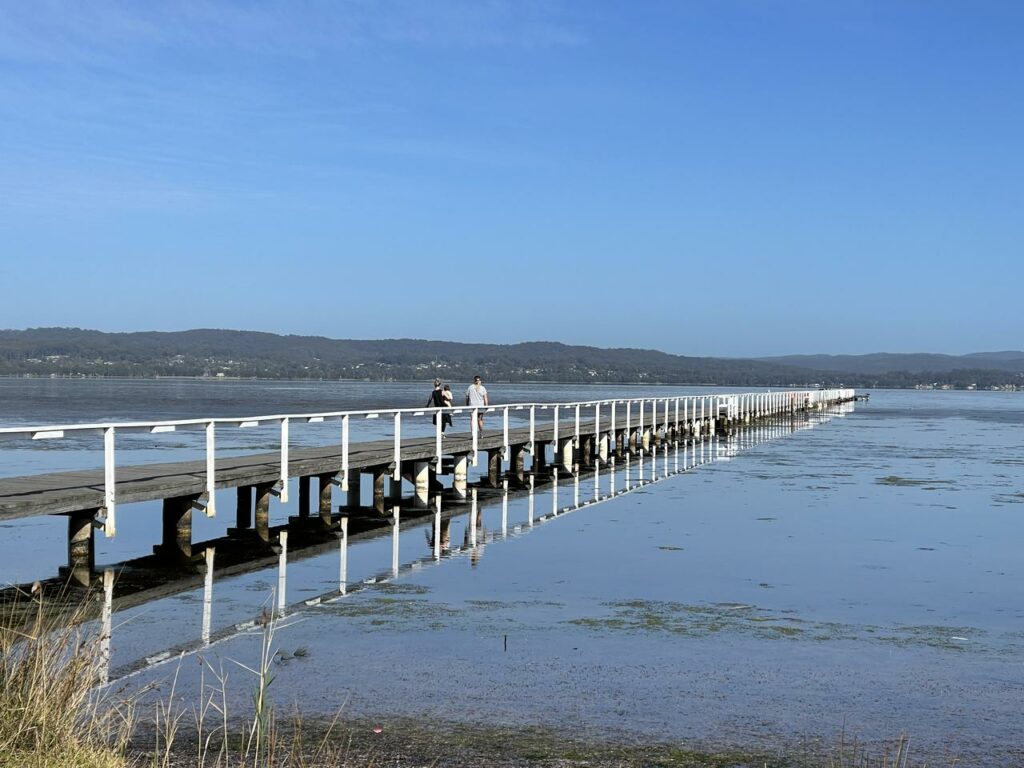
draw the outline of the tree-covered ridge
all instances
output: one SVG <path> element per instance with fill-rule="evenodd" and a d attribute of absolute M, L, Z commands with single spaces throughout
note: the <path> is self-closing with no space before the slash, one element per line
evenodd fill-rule
<path fill-rule="evenodd" d="M 201 329 L 178 332 L 109 333 L 72 328 L 41 328 L 24 330 L 0 330 L 0 375 L 205 376 L 385 380 L 423 380 L 437 375 L 452 379 L 466 379 L 477 373 L 492 381 L 628 383 L 715 384 L 739 386 L 831 385 L 872 386 L 950 385 L 985 388 L 1023 383 L 1020 375 L 996 370 L 958 370 L 941 374 L 890 372 L 886 374 L 824 371 L 771 361 L 670 355 L 656 350 L 572 346 L 554 342 L 529 342 L 505 345 L 407 339 L 349 340 L 247 331 Z"/>
<path fill-rule="evenodd" d="M 1014 373 L 1024 373 L 1024 351 L 1002 351 L 968 354 L 959 356 L 929 353 L 879 353 L 859 355 L 795 355 L 779 357 L 757 358 L 761 361 L 810 369 L 862 374 L 885 374 L 897 372 L 944 374 L 967 370 L 996 370 Z"/>

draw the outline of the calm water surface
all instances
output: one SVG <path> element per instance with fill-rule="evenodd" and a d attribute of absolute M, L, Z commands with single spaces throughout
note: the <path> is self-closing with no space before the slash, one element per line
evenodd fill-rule
<path fill-rule="evenodd" d="M 1024 736 L 1020 715 L 1024 687 L 1024 396 L 1011 394 L 878 392 L 855 410 L 793 433 L 785 424 L 745 436 L 731 460 L 718 460 L 530 527 L 525 496 L 508 501 L 503 539 L 501 498 L 484 499 L 483 530 L 473 548 L 463 515 L 452 519 L 448 555 L 432 565 L 430 522 L 401 529 L 399 555 L 404 567 L 399 578 L 359 584 L 388 570 L 393 552 L 390 535 L 349 550 L 349 583 L 364 587 L 332 603 L 305 608 L 303 600 L 337 593 L 339 556 L 334 550 L 288 564 L 286 594 L 291 613 L 279 631 L 274 694 L 281 705 L 297 701 L 310 712 L 426 716 L 501 724 L 540 724 L 635 738 L 681 738 L 718 743 L 769 744 L 779 738 L 835 738 L 841 729 L 873 739 L 911 732 L 917 756 L 957 752 L 967 765 L 1021 765 Z M 0 423 L 265 413 L 395 404 L 425 398 L 422 386 L 193 382 L 15 382 L 0 382 Z M 127 670 L 137 659 L 199 638 L 203 591 L 199 589 L 116 614 L 112 666 Z M 23 581 L 46 556 L 61 560 L 63 527 L 46 520 L 12 524 L 6 530 L 4 579 Z M 275 568 L 215 583 L 213 628 L 254 618 L 279 582 Z M 137 528 L 125 506 L 119 521 L 126 533 L 102 545 L 101 559 L 119 560 L 153 544 L 157 511 L 137 505 Z M 2 446 L 6 474 L 59 466 L 91 449 Z M 208 659 L 256 662 L 258 635 L 232 633 L 202 653 Z M 504 388 L 497 400 L 598 398 L 607 388 Z M 535 516 L 574 504 L 575 483 L 562 481 L 554 505 L 549 487 L 536 492 Z M 136 449 L 152 461 L 196 449 L 187 440 L 174 447 Z M 136 674 L 139 684 L 172 675 L 171 663 Z M 252 681 L 233 671 L 239 702 L 247 701 Z M 579 480 L 582 500 L 595 495 L 593 472 Z M 609 494 L 608 473 L 597 479 L 597 496 Z M 220 533 L 226 522 L 204 521 L 211 529 L 195 538 Z M 670 453 L 660 459 L 661 474 L 679 459 Z M 186 664 L 182 691 L 196 683 Z M 626 487 L 621 465 L 615 486 Z"/>

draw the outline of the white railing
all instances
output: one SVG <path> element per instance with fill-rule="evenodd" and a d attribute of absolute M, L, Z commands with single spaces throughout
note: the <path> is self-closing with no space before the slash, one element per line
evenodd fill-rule
<path fill-rule="evenodd" d="M 617 413 L 620 406 L 625 405 L 625 431 L 629 436 L 635 422 L 639 434 L 666 430 L 671 426 L 670 413 L 682 417 L 682 423 L 710 422 L 723 417 L 733 420 L 761 418 L 792 409 L 811 408 L 853 398 L 853 389 L 818 390 L 605 399 L 565 403 L 526 403 L 476 407 L 375 409 L 257 416 L 246 418 L 216 418 L 14 427 L 0 427 L 0 438 L 40 440 L 59 439 L 74 435 L 98 435 L 103 437 L 104 457 L 104 505 L 100 512 L 107 538 L 116 534 L 116 434 L 162 434 L 184 429 L 205 429 L 206 488 L 203 497 L 195 505 L 209 516 L 215 515 L 216 459 L 216 435 L 219 427 L 248 428 L 277 423 L 280 428 L 280 478 L 273 492 L 284 502 L 288 501 L 290 424 L 340 421 L 341 468 L 334 481 L 347 492 L 349 480 L 350 424 L 352 419 L 393 419 L 393 479 L 401 480 L 402 417 L 434 417 L 435 456 L 439 464 L 443 451 L 441 414 L 471 414 L 472 464 L 477 466 L 479 438 L 478 417 L 480 413 L 502 412 L 503 458 L 509 456 L 509 417 L 512 412 L 528 411 L 529 439 L 526 450 L 533 455 L 538 411 L 551 411 L 556 447 L 560 437 L 561 417 L 570 408 L 573 415 L 573 445 L 579 445 L 582 415 L 590 408 L 594 409 L 597 440 L 603 439 L 600 431 L 602 408 L 609 412 L 609 432 L 613 438 L 618 430 Z"/>

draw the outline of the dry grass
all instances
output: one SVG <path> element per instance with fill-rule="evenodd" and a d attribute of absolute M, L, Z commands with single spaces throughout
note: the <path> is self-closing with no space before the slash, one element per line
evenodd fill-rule
<path fill-rule="evenodd" d="M 275 656 L 274 639 L 278 626 L 276 615 L 265 607 L 259 620 L 263 626 L 259 664 L 255 668 L 236 662 L 232 662 L 253 680 L 252 711 L 239 723 L 231 718 L 228 706 L 228 675 L 223 666 L 214 666 L 200 655 L 201 671 L 199 702 L 195 705 L 182 707 L 175 704 L 176 672 L 167 701 L 157 702 L 153 722 L 154 748 L 145 755 L 154 768 L 175 768 L 188 765 L 198 768 L 312 768 L 347 765 L 347 755 L 334 742 L 338 716 L 324 728 L 317 728 L 317 738 L 311 743 L 301 716 L 297 714 L 283 727 L 273 711 L 270 693 L 273 677 L 271 670 Z M 182 739 L 182 725 L 190 716 L 192 729 Z M 267 604 L 273 605 L 272 595 Z"/>
<path fill-rule="evenodd" d="M 85 630 L 86 604 L 80 606 L 69 615 L 50 609 L 42 599 L 25 597 L 26 603 L 11 607 L 0 627 L 0 766 L 39 768 L 78 766 L 85 768 L 120 768 L 125 765 L 123 757 L 133 726 L 133 709 L 130 701 L 118 700 L 96 690 L 102 670 L 101 638 Z"/>

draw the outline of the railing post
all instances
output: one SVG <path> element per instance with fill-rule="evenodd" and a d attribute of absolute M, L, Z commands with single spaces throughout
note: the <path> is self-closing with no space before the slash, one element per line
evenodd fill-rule
<path fill-rule="evenodd" d="M 632 401 L 627 399 L 626 404 L 626 422 L 624 443 L 625 445 L 625 450 L 628 455 L 631 449 L 630 443 L 631 437 L 631 411 Z"/>
<path fill-rule="evenodd" d="M 508 460 L 510 458 L 509 445 L 509 407 L 506 405 L 503 410 L 503 439 L 502 456 L 504 460 Z"/>
<path fill-rule="evenodd" d="M 642 398 L 639 402 L 639 418 L 637 446 L 639 448 L 643 448 L 644 426 L 644 401 Z"/>
<path fill-rule="evenodd" d="M 575 448 L 578 448 L 580 444 L 580 405 L 576 404 L 574 408 L 575 412 L 575 423 L 573 444 Z"/>
<path fill-rule="evenodd" d="M 529 452 L 531 456 L 532 463 L 535 463 L 535 405 L 531 405 L 529 411 Z"/>
<path fill-rule="evenodd" d="M 281 478 L 280 501 L 284 503 L 288 501 L 289 469 L 289 418 L 286 417 L 281 419 Z"/>
<path fill-rule="evenodd" d="M 442 427 L 444 420 L 444 415 L 442 409 L 436 409 L 434 414 L 435 424 L 435 447 L 436 467 L 438 472 L 440 472 L 442 459 Z"/>
<path fill-rule="evenodd" d="M 215 475 L 216 471 L 215 454 L 215 421 L 208 421 L 205 427 L 206 447 L 206 493 L 207 497 L 204 512 L 208 517 L 212 517 L 216 514 L 215 501 L 215 484 L 216 480 Z"/>
<path fill-rule="evenodd" d="M 104 532 L 107 539 L 116 536 L 116 485 L 115 462 L 115 428 L 111 426 L 104 429 L 104 503 L 105 507 L 104 520 Z"/>
<path fill-rule="evenodd" d="M 559 436 L 559 406 L 555 405 L 553 408 L 553 440 L 554 450 L 557 456 Z"/>
<path fill-rule="evenodd" d="M 341 420 L 342 456 L 342 475 L 341 490 L 347 492 L 349 483 L 349 421 L 350 417 L 346 413 Z"/>
<path fill-rule="evenodd" d="M 479 427 L 479 408 L 472 408 L 471 419 L 472 453 L 473 451 L 472 466 L 478 466 L 478 449 Z"/>
<path fill-rule="evenodd" d="M 616 411 L 617 401 L 611 401 L 610 414 L 610 438 L 613 444 L 612 448 L 613 452 L 617 449 Z"/>
<path fill-rule="evenodd" d="M 396 480 L 401 480 L 401 412 L 396 412 L 394 416 L 394 443 L 393 460 L 395 465 L 392 477 Z"/>

